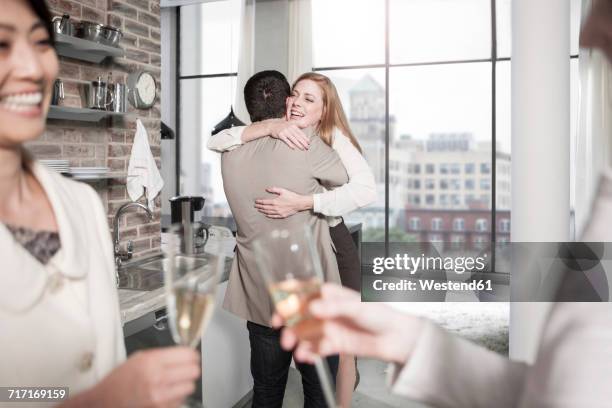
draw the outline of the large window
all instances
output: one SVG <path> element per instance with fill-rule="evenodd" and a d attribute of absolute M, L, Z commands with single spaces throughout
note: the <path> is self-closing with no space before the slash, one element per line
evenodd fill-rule
<path fill-rule="evenodd" d="M 510 239 L 511 182 L 510 111 L 511 28 L 511 0 L 313 0 L 313 39 L 314 69 L 330 77 L 336 85 L 353 131 L 363 148 L 365 158 L 373 169 L 378 185 L 379 201 L 366 209 L 353 212 L 344 218 L 349 222 L 363 222 L 365 241 L 381 239 L 426 240 L 432 237 L 446 241 L 458 241 L 457 232 L 445 231 L 430 234 L 426 227 L 437 230 L 433 225 L 424 225 L 420 234 L 414 234 L 414 220 L 431 218 L 480 220 L 477 228 L 462 228 L 462 242 L 482 244 L 487 234 L 489 241 Z M 571 0 L 572 38 L 571 44 L 572 84 L 576 77 L 580 0 Z M 343 15 L 341 31 L 331 20 Z M 577 96 L 572 93 L 572 115 L 576 114 Z M 370 222 L 373 213 L 377 222 Z"/>
<path fill-rule="evenodd" d="M 336 86 L 350 124 L 375 175 L 378 197 L 375 203 L 344 217 L 347 223 L 363 223 L 363 241 L 408 241 L 429 239 L 432 225 L 424 221 L 417 226 L 415 220 L 430 220 L 434 217 L 465 220 L 465 228 L 458 232 L 449 227 L 433 234 L 445 241 L 480 242 L 486 233 L 492 241 L 510 239 L 511 201 L 510 84 L 511 74 L 511 0 L 312 0 L 313 36 L 313 69 L 329 76 Z M 239 42 L 240 0 L 225 0 L 180 7 L 180 113 L 181 193 L 205 195 L 207 215 L 231 216 L 223 191 L 218 155 L 206 151 L 205 143 L 212 127 L 227 115 L 235 97 Z M 570 0 L 572 33 L 570 62 L 572 81 L 572 141 L 575 137 L 577 106 L 579 0 Z M 484 219 L 489 227 L 476 238 L 472 224 L 475 219 Z"/>
<path fill-rule="evenodd" d="M 207 151 L 206 144 L 213 127 L 229 113 L 235 97 L 239 48 L 240 0 L 226 0 L 180 7 L 180 73 L 179 77 L 180 107 L 180 193 L 190 195 L 202 195 L 206 197 L 205 212 L 206 216 L 227 217 L 231 215 L 223 189 L 220 165 L 220 155 Z"/>

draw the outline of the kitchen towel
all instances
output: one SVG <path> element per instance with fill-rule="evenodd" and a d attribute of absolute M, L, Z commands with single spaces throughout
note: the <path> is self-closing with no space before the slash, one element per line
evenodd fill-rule
<path fill-rule="evenodd" d="M 127 189 L 129 196 L 132 201 L 138 200 L 143 194 L 145 189 L 148 202 L 148 206 L 150 210 L 154 210 L 154 200 L 161 190 L 164 184 L 163 180 L 157 166 L 149 145 L 147 131 L 139 118 L 136 124 L 136 132 L 128 166 L 127 184 Z"/>

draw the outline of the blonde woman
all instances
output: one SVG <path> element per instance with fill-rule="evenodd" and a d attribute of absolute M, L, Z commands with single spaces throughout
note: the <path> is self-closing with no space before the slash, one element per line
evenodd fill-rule
<path fill-rule="evenodd" d="M 302 75 L 293 83 L 291 96 L 287 101 L 287 119 L 273 119 L 254 123 L 246 127 L 237 127 L 226 130 L 209 139 L 208 148 L 219 152 L 228 151 L 257 138 L 270 136 L 280 139 L 293 148 L 308 149 L 309 140 L 299 129 L 312 126 L 316 127 L 319 137 L 336 151 L 347 171 L 350 182 L 336 189 L 313 195 L 301 195 L 278 186 L 270 186 L 266 192 L 278 195 L 271 199 L 258 199 L 254 204 L 259 211 L 271 218 L 285 218 L 298 212 L 311 210 L 328 217 L 330 228 L 330 234 L 336 248 L 336 255 L 342 284 L 355 290 L 360 290 L 360 260 L 350 234 L 341 217 L 357 209 L 372 203 L 376 198 L 375 183 L 373 173 L 361 153 L 361 148 L 350 128 L 335 87 L 331 80 L 322 74 L 310 72 Z M 337 380 L 338 401 L 342 407 L 349 407 L 353 391 L 358 381 L 354 356 L 341 355 L 340 359 Z"/>

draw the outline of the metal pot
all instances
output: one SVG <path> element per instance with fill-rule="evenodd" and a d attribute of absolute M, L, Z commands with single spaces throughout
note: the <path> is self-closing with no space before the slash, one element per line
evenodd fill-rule
<path fill-rule="evenodd" d="M 71 36 L 73 36 L 75 32 L 74 24 L 70 20 L 70 16 L 67 14 L 65 14 L 61 17 L 57 16 L 52 19 L 53 31 L 56 33 Z"/>
<path fill-rule="evenodd" d="M 81 21 L 78 26 L 77 37 L 82 38 L 86 40 L 102 43 L 104 38 L 103 31 L 104 25 L 97 23 L 89 21 Z"/>
<path fill-rule="evenodd" d="M 120 41 L 123 35 L 123 33 L 118 29 L 114 27 L 110 26 L 104 26 L 102 30 L 103 43 L 110 46 L 118 47 Z"/>

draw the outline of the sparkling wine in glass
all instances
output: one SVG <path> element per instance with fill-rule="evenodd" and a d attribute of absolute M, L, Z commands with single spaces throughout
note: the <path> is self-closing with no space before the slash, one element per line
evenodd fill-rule
<path fill-rule="evenodd" d="M 320 296 L 320 290 L 324 279 L 320 259 L 309 226 L 302 225 L 284 229 L 276 229 L 260 234 L 254 242 L 254 249 L 257 266 L 265 281 L 276 311 L 285 321 L 286 326 L 293 326 L 302 322 L 310 322 L 312 318 L 308 313 L 308 306 L 310 301 Z M 318 356 L 315 360 L 315 365 L 328 407 L 337 407 L 335 399 L 330 370 L 326 360 Z"/>
<path fill-rule="evenodd" d="M 163 262 L 165 291 L 169 325 L 172 336 L 175 342 L 181 345 L 196 348 L 213 314 L 215 302 L 215 294 L 225 263 L 225 257 L 221 253 L 217 254 L 204 253 L 194 254 L 194 247 L 193 233 L 198 226 L 179 224 L 173 224 L 168 230 L 167 241 L 163 247 L 164 257 Z M 188 407 L 202 407 L 199 402 L 189 398 L 184 405 Z"/>

